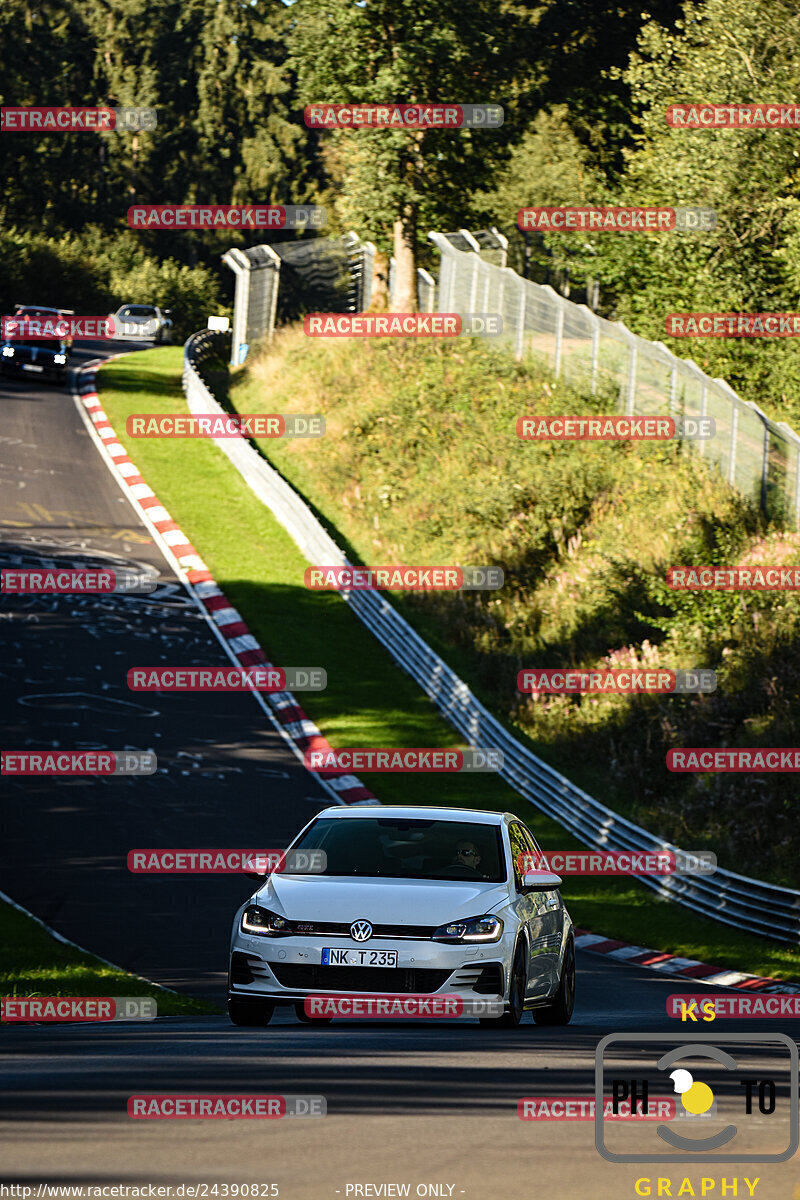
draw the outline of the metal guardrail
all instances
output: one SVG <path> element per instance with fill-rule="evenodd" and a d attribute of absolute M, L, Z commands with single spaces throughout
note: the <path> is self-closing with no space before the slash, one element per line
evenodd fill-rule
<path fill-rule="evenodd" d="M 679 849 L 605 807 L 537 757 L 510 733 L 476 698 L 463 680 L 438 656 L 379 592 L 357 591 L 342 594 L 347 603 L 398 663 L 422 688 L 443 715 L 472 747 L 498 747 L 504 754 L 503 778 L 520 794 L 591 848 L 654 851 Z M 792 943 L 800 943 L 800 891 L 776 886 L 719 868 L 710 876 L 640 877 L 642 882 L 661 896 L 676 901 L 698 913 L 749 932 Z M 255 493 L 292 537 L 307 560 L 316 565 L 348 565 L 346 557 L 295 490 L 245 439 L 225 438 L 216 442 Z M 191 337 L 185 347 L 183 385 L 191 413 L 222 413 L 222 409 L 201 378 L 198 368 L 211 353 L 218 353 L 220 335 L 204 331 Z"/>

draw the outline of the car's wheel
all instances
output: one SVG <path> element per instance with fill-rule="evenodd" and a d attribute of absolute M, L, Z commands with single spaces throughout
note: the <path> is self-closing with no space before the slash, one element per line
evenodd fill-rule
<path fill-rule="evenodd" d="M 315 1025 L 321 1025 L 328 1024 L 332 1021 L 332 1017 L 313 1017 L 306 1014 L 303 1001 L 295 1003 L 295 1010 L 298 1020 L 304 1023 Z"/>
<path fill-rule="evenodd" d="M 480 1018 L 480 1024 L 496 1028 L 515 1028 L 520 1025 L 524 1011 L 524 1001 L 527 982 L 527 975 L 525 961 L 524 942 L 520 939 L 516 948 L 512 968 L 509 992 L 509 1010 L 499 1017 L 492 1017 Z"/>
<path fill-rule="evenodd" d="M 569 1023 L 573 1014 L 575 997 L 575 960 L 574 941 L 570 938 L 566 948 L 558 990 L 553 1000 L 550 1004 L 533 1010 L 533 1017 L 536 1024 L 543 1025 L 565 1025 Z"/>
<path fill-rule="evenodd" d="M 274 1002 L 267 1000 L 228 996 L 228 1013 L 232 1023 L 239 1026 L 266 1026 L 270 1021 L 274 1012 Z"/>

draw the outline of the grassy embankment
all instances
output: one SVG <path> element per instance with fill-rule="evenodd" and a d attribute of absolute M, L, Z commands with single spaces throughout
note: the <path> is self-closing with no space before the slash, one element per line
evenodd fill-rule
<path fill-rule="evenodd" d="M 116 997 L 148 996 L 156 998 L 158 1015 L 192 1015 L 217 1013 L 220 1009 L 208 1003 L 168 991 L 134 975 L 107 965 L 93 956 L 55 939 L 36 921 L 6 903 L 0 903 L 0 991 L 3 996 L 93 996 Z"/>

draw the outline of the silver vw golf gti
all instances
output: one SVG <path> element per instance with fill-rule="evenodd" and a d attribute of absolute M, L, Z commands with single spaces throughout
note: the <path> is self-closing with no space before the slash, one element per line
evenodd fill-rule
<path fill-rule="evenodd" d="M 482 1018 L 482 1023 L 515 1027 L 529 1009 L 536 1024 L 563 1025 L 571 1020 L 575 994 L 574 929 L 559 892 L 560 877 L 543 871 L 523 873 L 541 851 L 527 827 L 514 814 L 453 808 L 388 806 L 332 807 L 319 812 L 288 849 L 321 853 L 291 856 L 291 866 L 316 858 L 325 869 L 312 875 L 274 871 L 236 914 L 231 941 L 228 1010 L 236 1025 L 263 1025 L 270 1021 L 276 1004 L 293 1004 L 301 1020 L 330 1020 L 305 1016 L 304 999 L 318 995 L 420 994 L 461 997 L 465 1011 L 475 1011 L 475 1000 L 493 996 L 501 1015 Z"/>

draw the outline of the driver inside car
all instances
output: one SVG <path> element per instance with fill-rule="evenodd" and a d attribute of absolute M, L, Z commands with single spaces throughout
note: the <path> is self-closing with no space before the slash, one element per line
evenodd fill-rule
<path fill-rule="evenodd" d="M 460 865 L 472 868 L 477 874 L 481 857 L 474 843 L 473 842 L 460 840 L 457 845 L 455 855 L 452 861 L 454 865 Z"/>

